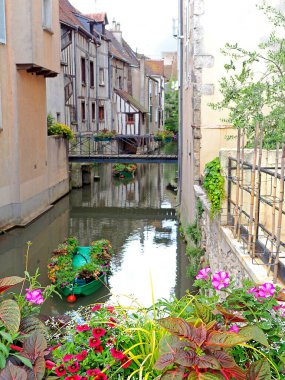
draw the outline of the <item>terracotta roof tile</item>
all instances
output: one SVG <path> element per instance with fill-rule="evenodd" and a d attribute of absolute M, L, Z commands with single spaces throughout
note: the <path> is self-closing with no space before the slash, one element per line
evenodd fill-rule
<path fill-rule="evenodd" d="M 60 0 L 59 3 L 59 13 L 60 21 L 61 21 L 73 26 L 79 26 L 83 28 L 84 28 L 83 24 L 79 21 L 75 15 L 76 14 L 82 14 L 77 9 L 72 6 L 68 0 Z"/>
<path fill-rule="evenodd" d="M 106 18 L 107 23 L 106 21 L 106 25 L 108 22 L 107 18 L 107 14 L 104 12 L 100 13 L 96 13 L 88 14 L 85 15 L 91 19 L 95 20 L 97 22 L 104 22 Z"/>
<path fill-rule="evenodd" d="M 164 76 L 164 61 L 162 60 L 145 60 L 145 66 L 148 73 L 148 74 L 153 75 L 157 75 Z"/>

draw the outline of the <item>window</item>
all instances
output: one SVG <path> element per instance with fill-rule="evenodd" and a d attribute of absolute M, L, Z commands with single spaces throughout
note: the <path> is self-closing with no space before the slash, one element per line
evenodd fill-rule
<path fill-rule="evenodd" d="M 52 26 L 52 0 L 42 0 L 42 22 L 43 28 L 46 28 L 51 30 Z"/>
<path fill-rule="evenodd" d="M 119 89 L 123 89 L 123 83 L 122 78 L 120 75 L 118 79 L 119 81 Z"/>
<path fill-rule="evenodd" d="M 6 32 L 5 15 L 5 0 L 0 0 L 0 43 L 6 44 Z"/>
<path fill-rule="evenodd" d="M 105 84 L 104 72 L 104 68 L 99 68 L 99 84 L 100 86 L 104 86 Z"/>
<path fill-rule="evenodd" d="M 96 106 L 94 102 L 93 102 L 91 106 L 92 107 L 91 111 L 92 117 L 92 121 L 95 121 L 96 111 Z"/>
<path fill-rule="evenodd" d="M 104 106 L 99 106 L 99 121 L 104 121 Z"/>
<path fill-rule="evenodd" d="M 57 122 L 60 122 L 61 120 L 61 113 L 59 112 L 57 112 L 56 115 Z"/>
<path fill-rule="evenodd" d="M 84 84 L 85 86 L 86 82 L 86 62 L 85 58 L 81 57 L 81 78 L 82 84 Z"/>
<path fill-rule="evenodd" d="M 86 115 L 85 102 L 82 102 L 81 105 L 81 117 L 82 121 L 85 121 L 86 117 Z"/>
<path fill-rule="evenodd" d="M 155 114 L 155 123 L 158 123 L 158 109 L 156 109 Z"/>
<path fill-rule="evenodd" d="M 152 122 L 152 112 L 153 114 L 152 109 L 153 108 L 152 105 L 150 105 L 149 110 L 149 121 Z"/>
<path fill-rule="evenodd" d="M 128 113 L 126 114 L 127 124 L 134 124 L 135 122 L 134 114 L 132 113 Z"/>
<path fill-rule="evenodd" d="M 93 61 L 90 61 L 90 87 L 94 87 L 94 65 Z"/>
<path fill-rule="evenodd" d="M 152 99 L 152 85 L 150 81 L 149 84 L 149 98 Z"/>

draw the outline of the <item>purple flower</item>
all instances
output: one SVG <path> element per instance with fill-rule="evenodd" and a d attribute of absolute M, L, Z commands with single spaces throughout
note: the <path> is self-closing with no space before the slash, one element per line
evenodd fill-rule
<path fill-rule="evenodd" d="M 31 291 L 28 289 L 26 289 L 27 293 L 25 297 L 27 301 L 28 301 L 35 304 L 40 304 L 44 302 L 44 300 L 41 293 L 41 289 L 36 289 Z"/>
<path fill-rule="evenodd" d="M 199 279 L 207 280 L 208 278 L 208 273 L 212 271 L 211 270 L 209 267 L 206 267 L 204 268 L 199 271 L 197 277 L 196 275 L 196 279 L 200 280 Z"/>
<path fill-rule="evenodd" d="M 214 274 L 212 278 L 212 284 L 215 289 L 220 290 L 228 286 L 230 282 L 229 274 L 226 272 L 222 271 Z"/>
<path fill-rule="evenodd" d="M 237 325 L 233 325 L 231 326 L 229 331 L 232 332 L 237 333 L 241 330 L 240 329 Z"/>
<path fill-rule="evenodd" d="M 258 297 L 262 298 L 266 298 L 270 297 L 274 295 L 276 289 L 274 285 L 275 284 L 269 283 L 264 283 L 263 285 L 259 286 L 258 291 Z"/>

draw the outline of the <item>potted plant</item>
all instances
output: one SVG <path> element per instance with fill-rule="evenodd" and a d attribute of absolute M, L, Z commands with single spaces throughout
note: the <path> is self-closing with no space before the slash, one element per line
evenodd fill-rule
<path fill-rule="evenodd" d="M 122 163 L 118 163 L 113 166 L 112 171 L 114 177 L 124 178 L 129 177 L 133 177 L 137 168 L 137 165 L 133 163 L 128 164 Z"/>
<path fill-rule="evenodd" d="M 161 131 L 156 131 L 154 137 L 154 141 L 158 141 L 169 142 L 173 140 L 175 136 L 173 132 L 168 130 L 165 130 Z"/>
<path fill-rule="evenodd" d="M 116 137 L 117 132 L 114 130 L 111 131 L 105 128 L 103 129 L 98 131 L 94 136 L 94 140 L 97 141 L 110 141 Z"/>

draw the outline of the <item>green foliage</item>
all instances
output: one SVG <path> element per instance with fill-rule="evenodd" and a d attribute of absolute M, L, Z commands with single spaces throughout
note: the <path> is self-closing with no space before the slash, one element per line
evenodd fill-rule
<path fill-rule="evenodd" d="M 159 130 L 155 132 L 154 136 L 154 140 L 157 141 L 164 141 L 164 142 L 169 140 L 170 141 L 175 137 L 174 132 L 170 130 L 166 130 L 167 129 L 163 130 Z"/>
<path fill-rule="evenodd" d="M 98 131 L 94 136 L 96 138 L 111 138 L 111 139 L 115 137 L 117 133 L 116 130 L 111 130 L 111 131 L 105 128 L 103 129 Z"/>
<path fill-rule="evenodd" d="M 206 164 L 204 174 L 204 179 L 203 186 L 205 189 L 208 197 L 211 203 L 211 218 L 220 213 L 223 200 L 225 195 L 224 186 L 225 180 L 221 173 L 222 173 L 222 168 L 220 164 L 219 158 L 218 157 Z"/>
<path fill-rule="evenodd" d="M 71 129 L 67 126 L 63 124 L 59 123 L 55 123 L 48 127 L 48 135 L 56 135 L 61 136 L 70 140 L 74 138 L 74 135 Z"/>
<path fill-rule="evenodd" d="M 165 130 L 174 132 L 175 134 L 178 133 L 178 89 L 175 84 L 174 80 L 171 79 L 167 85 L 167 88 L 165 92 L 165 123 L 164 121 L 165 127 L 164 125 Z"/>
<path fill-rule="evenodd" d="M 198 227 L 197 219 L 195 222 L 191 224 L 186 227 L 186 234 L 189 235 L 189 236 L 194 243 L 195 245 L 199 245 L 201 240 L 201 231 L 199 225 Z"/>
<path fill-rule="evenodd" d="M 76 278 L 90 280 L 97 279 L 102 272 L 107 272 L 112 253 L 112 248 L 109 241 L 104 239 L 92 242 L 90 250 L 90 261 L 78 268 L 73 268 L 73 258 L 77 251 L 78 247 L 78 240 L 74 237 L 70 237 L 66 239 L 65 243 L 61 244 L 53 251 L 53 255 L 48 264 L 48 276 L 52 283 L 57 287 L 76 286 Z"/>
<path fill-rule="evenodd" d="M 204 250 L 199 247 L 187 246 L 186 249 L 186 254 L 188 258 L 189 262 L 188 266 L 187 267 L 187 277 L 192 278 L 193 278 L 196 273 L 197 273 L 199 269 L 201 264 L 200 263 L 201 259 L 204 254 Z"/>
<path fill-rule="evenodd" d="M 128 173 L 135 173 L 136 169 L 137 169 L 137 165 L 133 163 L 128 164 L 124 163 L 118 163 L 114 165 L 113 164 L 112 171 L 113 175 L 116 176 L 123 175 L 121 174 Z"/>
<path fill-rule="evenodd" d="M 281 143 L 285 142 L 285 52 L 284 48 L 285 44 L 284 32 L 278 37 L 278 29 L 282 28 L 283 32 L 285 27 L 285 16 L 279 11 L 265 3 L 258 8 L 263 11 L 275 28 L 266 41 L 259 44 L 256 50 L 250 51 L 244 49 L 237 44 L 227 44 L 223 50 L 224 55 L 230 58 L 230 62 L 224 65 L 228 75 L 220 79 L 220 91 L 223 97 L 221 101 L 210 105 L 213 109 L 217 110 L 228 109 L 228 119 L 223 121 L 231 123 L 235 128 L 244 128 L 247 139 L 248 147 L 252 146 L 254 142 L 255 127 L 257 122 L 264 122 L 264 130 L 263 147 L 267 149 L 275 149 L 277 142 Z"/>

